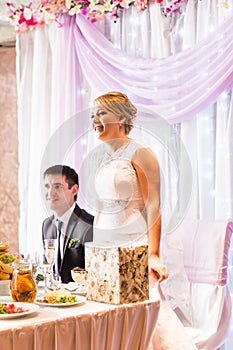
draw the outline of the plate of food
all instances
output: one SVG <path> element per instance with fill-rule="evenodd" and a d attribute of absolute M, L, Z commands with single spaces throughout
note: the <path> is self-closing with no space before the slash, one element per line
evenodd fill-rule
<path fill-rule="evenodd" d="M 18 302 L 3 302 L 1 303 L 0 304 L 0 320 L 3 319 L 9 319 L 21 317 L 31 315 L 38 311 L 40 307 L 32 303 Z"/>
<path fill-rule="evenodd" d="M 86 302 L 86 298 L 82 296 L 79 296 L 73 295 L 68 291 L 64 289 L 59 289 L 61 290 L 57 290 L 46 293 L 44 296 L 35 300 L 34 303 L 41 306 L 64 307 L 70 306 L 81 305 L 85 303 Z"/>

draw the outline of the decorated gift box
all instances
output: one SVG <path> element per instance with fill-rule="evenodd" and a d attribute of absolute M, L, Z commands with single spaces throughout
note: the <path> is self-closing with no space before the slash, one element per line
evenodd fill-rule
<path fill-rule="evenodd" d="M 85 265 L 87 272 L 87 279 L 86 283 L 87 291 L 87 298 L 90 300 L 115 304 L 132 303 L 147 300 L 149 299 L 148 259 L 148 245 L 113 246 L 98 247 L 93 244 L 95 243 L 85 243 Z"/>

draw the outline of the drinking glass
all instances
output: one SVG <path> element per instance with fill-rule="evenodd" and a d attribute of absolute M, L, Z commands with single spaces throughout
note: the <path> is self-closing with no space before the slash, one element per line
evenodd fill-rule
<path fill-rule="evenodd" d="M 57 240 L 55 239 L 46 239 L 44 240 L 45 256 L 46 260 L 49 265 L 53 266 L 53 265 L 55 262 L 56 255 L 55 255 Z"/>
<path fill-rule="evenodd" d="M 56 256 L 56 250 L 57 240 L 55 239 L 45 239 L 44 242 L 44 253 L 45 259 L 44 263 L 42 267 L 44 269 L 45 277 L 45 288 L 46 290 L 52 286 L 53 282 L 53 266 L 55 262 Z"/>
<path fill-rule="evenodd" d="M 71 270 L 71 275 L 74 282 L 76 283 L 77 291 L 81 293 L 86 293 L 86 281 L 87 271 L 84 269 L 79 268 L 81 267 L 76 267 Z"/>

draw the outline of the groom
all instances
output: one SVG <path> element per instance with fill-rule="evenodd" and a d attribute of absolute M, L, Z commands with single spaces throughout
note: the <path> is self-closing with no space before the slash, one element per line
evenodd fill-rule
<path fill-rule="evenodd" d="M 55 272 L 60 275 L 63 283 L 67 283 L 72 281 L 71 272 L 72 269 L 77 266 L 84 268 L 85 261 L 84 254 L 84 243 L 89 242 L 93 240 L 93 221 L 94 217 L 78 206 L 76 202 L 79 188 L 79 178 L 74 169 L 64 165 L 54 165 L 46 170 L 43 175 L 44 179 L 45 198 L 50 208 L 55 214 L 44 220 L 42 227 L 42 238 L 44 243 L 44 239 L 57 238 L 57 247 L 56 252 L 57 258 L 55 264 Z"/>

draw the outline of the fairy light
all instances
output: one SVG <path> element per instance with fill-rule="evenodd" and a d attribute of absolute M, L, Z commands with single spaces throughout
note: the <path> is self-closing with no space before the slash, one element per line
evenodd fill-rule
<path fill-rule="evenodd" d="M 219 49 L 217 52 L 217 53 L 219 56 L 223 54 L 224 52 L 224 50 L 223 49 Z"/>
<path fill-rule="evenodd" d="M 207 159 L 206 162 L 206 164 L 212 165 L 213 163 L 214 162 L 210 159 Z"/>
<path fill-rule="evenodd" d="M 213 178 L 213 173 L 212 172 L 208 172 L 205 174 L 205 178 L 212 180 Z"/>
<path fill-rule="evenodd" d="M 179 37 L 180 35 L 183 39 L 184 35 L 184 30 L 182 29 L 180 29 L 178 35 L 179 33 Z"/>
<path fill-rule="evenodd" d="M 207 129 L 204 131 L 206 135 L 211 135 L 213 133 L 213 129 L 212 128 L 208 128 L 210 129 Z"/>
<path fill-rule="evenodd" d="M 213 198 L 216 197 L 216 190 L 212 190 L 211 189 L 210 194 Z"/>
<path fill-rule="evenodd" d="M 83 139 L 82 137 L 80 141 L 81 145 L 86 145 L 87 143 L 87 138 L 84 137 Z"/>
<path fill-rule="evenodd" d="M 229 97 L 228 92 L 225 91 L 221 93 L 219 97 L 221 99 L 227 99 Z"/>
<path fill-rule="evenodd" d="M 214 25 L 210 25 L 209 28 L 209 32 L 214 32 L 216 28 L 215 27 Z"/>

